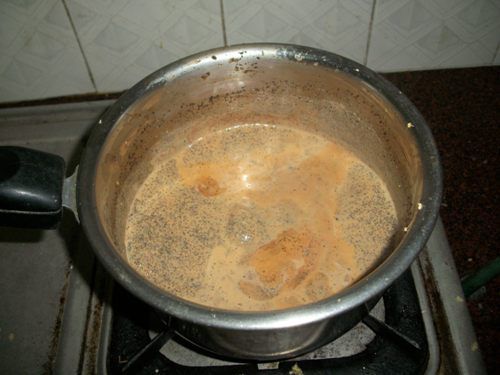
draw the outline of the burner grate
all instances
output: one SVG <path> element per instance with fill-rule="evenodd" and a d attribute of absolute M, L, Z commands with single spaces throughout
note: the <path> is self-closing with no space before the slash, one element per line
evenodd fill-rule
<path fill-rule="evenodd" d="M 114 291 L 113 302 L 114 314 L 110 328 L 111 339 L 107 353 L 107 373 L 112 374 L 240 374 L 258 374 L 263 373 L 271 375 L 286 374 L 329 374 L 333 372 L 340 374 L 419 374 L 424 372 L 427 366 L 428 352 L 425 329 L 416 292 L 409 270 L 387 290 L 383 297 L 383 308 L 374 309 L 362 323 L 376 334 L 364 346 L 364 350 L 348 356 L 339 356 L 339 352 L 332 352 L 332 357 L 325 356 L 324 348 L 298 358 L 265 364 L 251 363 L 238 363 L 216 358 L 211 366 L 192 360 L 188 361 L 191 365 L 181 364 L 168 358 L 170 354 L 166 350 L 173 342 L 185 344 L 165 325 L 158 320 L 152 324 L 150 308 L 117 286 Z M 151 339 L 152 331 L 160 332 Z M 187 345 L 189 350 L 200 350 Z"/>

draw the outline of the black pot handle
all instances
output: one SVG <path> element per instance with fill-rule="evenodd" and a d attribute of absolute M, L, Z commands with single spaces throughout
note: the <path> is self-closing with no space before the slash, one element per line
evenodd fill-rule
<path fill-rule="evenodd" d="M 22 147 L 2 146 L 0 150 L 0 226 L 52 229 L 56 227 L 62 216 L 62 201 L 63 185 L 65 174 L 65 160 L 59 156 Z"/>

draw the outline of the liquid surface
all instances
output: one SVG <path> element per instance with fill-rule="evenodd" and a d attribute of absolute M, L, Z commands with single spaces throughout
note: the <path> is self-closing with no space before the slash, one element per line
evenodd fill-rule
<path fill-rule="evenodd" d="M 132 266 L 154 284 L 180 297 L 203 305 L 232 310 L 251 311 L 275 310 L 318 301 L 339 292 L 360 278 L 378 259 L 388 246 L 396 225 L 396 216 L 393 203 L 382 181 L 370 168 L 344 147 L 323 137 L 297 129 L 259 124 L 248 124 L 204 134 L 183 147 L 173 147 L 175 152 L 159 152 L 151 162 L 153 169 L 135 195 L 128 215 L 125 236 L 127 257 Z"/>

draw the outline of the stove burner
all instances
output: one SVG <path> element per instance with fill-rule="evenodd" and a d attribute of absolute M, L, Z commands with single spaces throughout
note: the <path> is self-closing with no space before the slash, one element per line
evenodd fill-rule
<path fill-rule="evenodd" d="M 375 333 L 364 324 L 360 323 L 343 335 L 334 341 L 316 350 L 293 359 L 295 362 L 304 360 L 313 359 L 317 360 L 324 359 L 347 357 L 363 352 L 368 344 L 375 338 Z M 239 364 L 233 360 L 225 360 L 213 357 L 210 353 L 205 354 L 200 352 L 200 349 L 196 347 L 178 337 L 174 336 L 160 349 L 160 353 L 164 355 L 167 359 L 179 365 L 191 367 L 225 366 Z M 384 320 L 384 305 L 381 300 L 370 313 L 378 320 Z M 278 362 L 270 362 L 268 363 L 259 363 L 258 368 L 274 368 Z M 158 331 L 150 331 L 148 335 L 153 339 L 158 335 Z"/>
<path fill-rule="evenodd" d="M 111 337 L 106 360 L 108 374 L 252 374 L 263 373 L 272 375 L 283 374 L 329 374 L 333 372 L 340 374 L 415 374 L 424 372 L 428 358 L 428 352 L 425 329 L 411 273 L 409 271 L 388 289 L 379 303 L 362 322 L 343 336 L 329 344 L 303 356 L 278 362 L 262 363 L 239 363 L 229 359 L 216 357 L 189 343 L 179 337 L 151 311 L 149 307 L 116 285 L 113 297 L 113 313 L 112 324 L 102 329 L 109 329 Z"/>

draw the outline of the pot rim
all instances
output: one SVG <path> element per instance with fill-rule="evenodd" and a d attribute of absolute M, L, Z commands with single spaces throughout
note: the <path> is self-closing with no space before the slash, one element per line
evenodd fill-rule
<path fill-rule="evenodd" d="M 397 88 L 381 76 L 362 65 L 351 60 L 333 53 L 309 47 L 288 44 L 254 43 L 213 49 L 189 56 L 164 67 L 149 75 L 123 94 L 102 116 L 93 129 L 80 162 L 77 187 L 78 214 L 87 237 L 100 261 L 118 282 L 130 292 L 158 310 L 186 321 L 201 325 L 226 329 L 251 330 L 264 330 L 294 327 L 327 319 L 348 311 L 379 295 L 399 277 L 411 264 L 425 244 L 433 229 L 438 216 L 442 192 L 442 173 L 439 155 L 431 132 L 423 117 L 410 100 Z M 100 221 L 96 205 L 95 181 L 102 148 L 118 119 L 139 99 L 145 94 L 183 74 L 215 56 L 220 60 L 240 54 L 258 55 L 264 58 L 289 60 L 299 63 L 313 63 L 346 73 L 371 85 L 397 109 L 407 123 L 414 124 L 406 129 L 413 133 L 422 163 L 423 176 L 422 207 L 417 213 L 413 222 L 398 248 L 389 255 L 379 266 L 359 281 L 332 297 L 310 304 L 287 309 L 262 312 L 236 312 L 207 307 L 183 300 L 154 286 L 137 273 L 123 260 L 107 237 Z"/>

